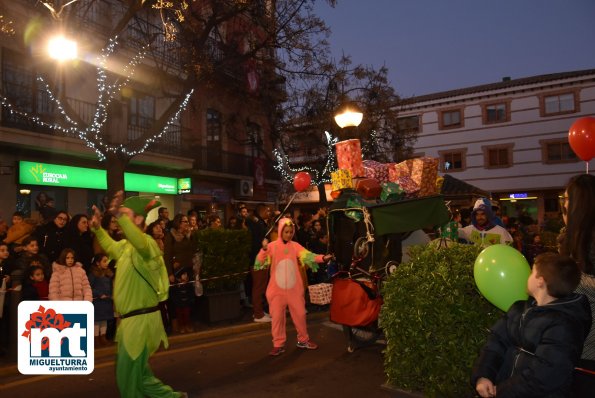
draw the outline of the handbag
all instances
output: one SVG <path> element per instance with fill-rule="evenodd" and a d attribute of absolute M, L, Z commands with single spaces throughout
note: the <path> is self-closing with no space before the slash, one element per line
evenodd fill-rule
<path fill-rule="evenodd" d="M 330 318 L 333 322 L 348 326 L 367 326 L 376 321 L 383 302 L 381 297 L 376 288 L 372 283 L 348 278 L 335 278 L 333 281 L 332 295 L 330 309 Z"/>

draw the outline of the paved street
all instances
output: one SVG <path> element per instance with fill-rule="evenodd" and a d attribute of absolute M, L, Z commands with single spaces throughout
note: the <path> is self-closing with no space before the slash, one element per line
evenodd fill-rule
<path fill-rule="evenodd" d="M 321 317 L 309 323 L 310 337 L 321 346 L 317 351 L 305 351 L 295 347 L 295 331 L 289 327 L 287 352 L 276 358 L 267 355 L 271 347 L 270 330 L 265 327 L 252 328 L 225 336 L 198 338 L 199 334 L 173 339 L 169 350 L 158 352 L 151 361 L 152 368 L 157 376 L 177 389 L 189 392 L 190 396 L 203 398 L 214 397 L 301 397 L 390 397 L 395 395 L 380 387 L 386 381 L 383 372 L 382 345 L 377 345 L 360 349 L 350 355 L 346 350 L 346 341 L 341 330 Z M 102 349 L 97 352 L 95 371 L 89 376 L 39 376 L 3 375 L 0 384 L 0 395 L 4 397 L 28 396 L 105 398 L 118 396 L 114 378 L 113 349 Z"/>

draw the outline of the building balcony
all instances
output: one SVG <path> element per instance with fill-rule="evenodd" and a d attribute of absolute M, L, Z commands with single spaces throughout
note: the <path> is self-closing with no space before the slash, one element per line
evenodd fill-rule
<path fill-rule="evenodd" d="M 151 153 L 193 160 L 193 170 L 200 175 L 211 175 L 229 179 L 247 178 L 254 177 L 254 157 L 243 154 L 225 151 L 209 147 L 188 145 L 187 141 L 192 138 L 190 130 L 178 125 L 172 125 L 162 137 L 148 148 L 145 154 Z M 45 142 L 49 140 L 66 138 L 70 141 L 75 142 L 79 140 L 77 132 L 66 133 L 61 130 L 38 124 L 30 118 L 21 116 L 11 112 L 3 106 L 0 126 L 43 135 L 44 139 L 38 142 Z M 73 99 L 68 99 L 68 104 L 84 123 L 91 124 L 96 108 L 95 104 Z M 127 133 L 129 139 L 134 139 L 143 135 L 147 130 L 139 126 L 128 125 Z M 39 113 L 30 114 L 51 125 L 59 120 L 54 113 Z M 278 174 L 270 161 L 266 161 L 265 175 L 267 179 L 279 179 Z M 51 147 L 44 144 L 39 146 L 38 150 L 52 151 Z"/>

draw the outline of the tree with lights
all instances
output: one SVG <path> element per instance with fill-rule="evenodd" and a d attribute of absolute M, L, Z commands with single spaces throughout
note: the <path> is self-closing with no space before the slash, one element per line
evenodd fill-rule
<path fill-rule="evenodd" d="M 290 182 L 295 172 L 305 170 L 311 172 L 313 184 L 318 186 L 321 200 L 325 202 L 324 183 L 330 181 L 330 173 L 337 167 L 334 163 L 334 146 L 328 137 L 335 137 L 339 139 L 358 138 L 362 143 L 363 158 L 385 162 L 399 161 L 409 156 L 416 136 L 413 129 L 405 129 L 398 117 L 398 104 L 400 99 L 388 82 L 387 75 L 388 70 L 385 66 L 378 70 L 365 66 L 353 66 L 349 57 L 343 56 L 337 64 L 327 63 L 323 73 L 309 76 L 294 88 L 287 102 L 283 103 L 283 116 L 280 120 L 279 129 L 282 133 L 280 140 L 280 148 L 276 150 L 277 166 L 285 180 Z M 362 123 L 357 127 L 351 127 L 343 130 L 337 126 L 332 116 L 345 100 L 356 102 L 363 112 L 364 116 Z M 329 164 L 331 154 L 333 163 Z"/>
<path fill-rule="evenodd" d="M 40 84 L 45 85 L 58 113 L 56 120 L 49 123 L 33 116 L 29 119 L 69 136 L 78 137 L 94 150 L 107 169 L 109 194 L 123 188 L 123 174 L 132 158 L 143 152 L 160 139 L 167 137 L 169 127 L 178 120 L 191 95 L 192 89 L 210 82 L 225 81 L 227 70 L 240 68 L 255 75 L 262 84 L 233 92 L 239 104 L 247 99 L 258 104 L 259 112 L 267 117 L 272 131 L 276 131 L 280 102 L 285 96 L 284 85 L 292 74 L 313 74 L 319 67 L 317 55 L 326 44 L 323 37 L 328 30 L 322 21 L 312 14 L 314 0 L 281 0 L 274 2 L 227 0 L 209 1 L 205 0 L 177 1 L 127 0 L 113 3 L 121 7 L 121 11 L 113 12 L 117 7 L 110 6 L 111 25 L 107 36 L 111 40 L 100 44 L 101 54 L 98 58 L 96 111 L 91 121 L 85 120 L 75 111 L 60 88 L 60 81 L 49 76 L 40 76 Z M 127 95 L 140 85 L 143 92 L 149 92 L 163 101 L 158 115 L 136 136 L 129 136 L 125 120 Z M 45 9 L 47 20 L 51 16 L 56 24 L 77 30 L 77 17 L 109 6 L 99 0 L 75 1 L 42 1 L 38 7 Z M 18 108 L 12 98 L 2 94 L 2 105 L 27 117 L 27 112 Z M 179 53 L 180 62 L 173 66 L 163 61 L 163 52 Z M 163 30 L 157 34 L 142 23 L 143 20 L 159 20 Z M 144 76 L 152 75 L 149 83 L 140 83 L 132 78 L 135 71 Z M 233 129 L 229 128 L 230 139 L 236 139 Z M 136 48 L 138 53 L 132 56 L 130 50 Z M 236 32 L 232 37 L 225 32 Z M 334 6 L 335 0 L 326 0 Z M 265 155 L 264 148 L 258 148 Z"/>

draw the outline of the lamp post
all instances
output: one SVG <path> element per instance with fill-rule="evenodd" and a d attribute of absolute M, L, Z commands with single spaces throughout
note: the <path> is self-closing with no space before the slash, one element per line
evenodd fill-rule
<path fill-rule="evenodd" d="M 343 138 L 355 138 L 351 136 L 355 134 L 355 129 L 359 126 L 362 121 L 363 117 L 363 113 L 356 103 L 351 101 L 344 101 L 337 110 L 334 116 L 335 121 L 340 128 L 345 132 Z"/>

